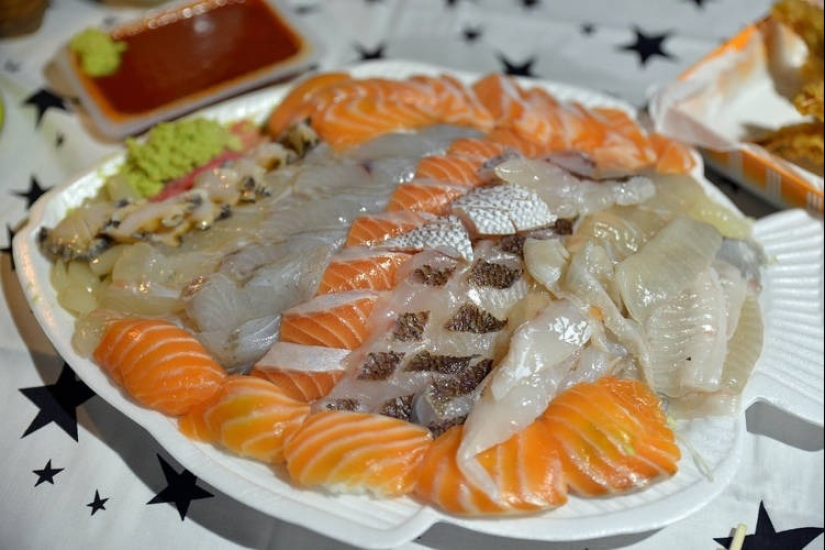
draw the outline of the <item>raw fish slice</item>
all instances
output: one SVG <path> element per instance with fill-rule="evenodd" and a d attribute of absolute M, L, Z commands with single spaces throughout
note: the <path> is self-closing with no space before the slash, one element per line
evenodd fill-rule
<path fill-rule="evenodd" d="M 408 494 L 414 489 L 423 457 L 433 440 L 427 429 L 388 416 L 344 411 L 323 411 L 311 415 L 286 444 L 285 451 L 288 471 L 292 480 L 298 485 L 306 487 L 323 487 L 333 492 L 362 493 L 366 492 L 382 497 L 392 497 Z"/>
<path fill-rule="evenodd" d="M 596 165 L 604 169 L 616 170 L 620 169 L 637 172 L 656 165 L 658 155 L 650 137 L 633 117 L 624 111 L 611 108 L 593 107 L 589 112 L 594 119 L 605 128 L 604 138 L 599 142 L 593 143 L 591 147 L 584 150 L 594 158 Z"/>
<path fill-rule="evenodd" d="M 493 128 L 495 122 L 492 116 L 485 106 L 480 102 L 472 88 L 450 75 L 444 74 L 438 76 L 420 75 L 412 76 L 409 80 L 416 83 L 425 84 L 431 91 L 431 95 L 436 99 L 435 110 L 431 112 L 432 116 L 444 123 L 470 126 L 486 132 Z"/>
<path fill-rule="evenodd" d="M 465 227 L 456 216 L 443 216 L 427 222 L 404 233 L 381 242 L 374 246 L 389 250 L 409 252 L 419 252 L 425 250 L 435 250 L 451 257 L 459 257 L 471 262 L 473 258 L 472 243 Z"/>
<path fill-rule="evenodd" d="M 301 425 L 310 412 L 310 406 L 306 403 L 292 398 L 270 381 L 257 377 L 242 375 L 230 375 L 224 382 L 219 391 L 208 400 L 193 407 L 179 419 L 179 430 L 190 438 L 217 444 L 237 454 L 272 464 L 284 462 L 283 450 L 285 442 Z"/>
<path fill-rule="evenodd" d="M 533 158 L 541 156 L 549 152 L 540 142 L 524 138 L 511 129 L 502 127 L 495 129 L 487 134 L 486 138 L 491 141 L 502 145 L 512 149 L 518 152 L 523 156 L 529 158 Z"/>
<path fill-rule="evenodd" d="M 415 212 L 401 209 L 387 212 L 358 216 L 350 228 L 345 244 L 348 247 L 363 246 L 370 246 L 406 232 L 431 220 L 434 217 L 425 213 Z"/>
<path fill-rule="evenodd" d="M 463 433 L 463 426 L 454 426 L 435 440 L 424 458 L 415 492 L 418 498 L 449 513 L 464 516 L 476 516 L 527 513 L 561 506 L 567 502 L 567 491 L 559 457 L 560 449 L 542 423 L 535 422 L 504 442 L 480 454 L 478 460 L 481 467 L 493 481 L 494 487 L 493 495 L 486 492 L 464 476 L 456 461 L 456 455 Z"/>
<path fill-rule="evenodd" d="M 285 392 L 291 398 L 306 402 L 314 401 L 328 394 L 345 373 L 343 360 L 349 354 L 349 350 L 320 346 L 306 345 L 280 341 L 274 343 L 267 353 L 254 365 L 249 374 L 270 380 Z"/>
<path fill-rule="evenodd" d="M 317 291 L 317 295 L 360 289 L 389 290 L 394 284 L 395 274 L 400 266 L 411 256 L 407 253 L 372 249 L 365 247 L 349 247 L 336 254 L 331 260 L 323 274 Z"/>
<path fill-rule="evenodd" d="M 280 334 L 280 341 L 302 344 L 323 346 L 335 348 L 353 349 L 362 343 L 367 334 L 366 322 L 379 296 L 379 292 L 367 290 L 354 290 L 352 291 L 321 295 L 295 307 L 286 310 L 282 315 Z"/>
<path fill-rule="evenodd" d="M 404 182 L 397 187 L 390 197 L 386 207 L 387 211 L 399 211 L 424 212 L 440 216 L 448 211 L 450 203 L 455 199 L 467 193 L 472 188 L 465 185 L 425 180 L 414 180 L 409 182 Z"/>
<path fill-rule="evenodd" d="M 177 416 L 185 413 L 193 406 L 212 396 L 219 388 L 226 374 L 219 364 L 209 355 L 193 335 L 172 323 L 163 320 L 126 318 L 112 322 L 105 330 L 92 356 L 95 362 L 102 367 L 123 390 L 140 404 L 170 416 Z"/>
<path fill-rule="evenodd" d="M 272 112 L 267 121 L 267 129 L 270 135 L 276 138 L 290 126 L 307 117 L 311 114 L 313 104 L 312 99 L 323 89 L 351 80 L 351 76 L 347 73 L 341 72 L 323 72 L 311 76 L 303 80 L 292 88 L 287 95 Z"/>
<path fill-rule="evenodd" d="M 657 133 L 650 134 L 650 141 L 656 155 L 656 161 L 655 168 L 657 173 L 664 174 L 685 174 L 690 172 L 696 166 L 697 162 L 696 156 L 694 150 L 687 145 Z"/>
<path fill-rule="evenodd" d="M 523 231 L 549 226 L 556 221 L 557 217 L 541 199 L 537 193 L 529 189 L 516 185 L 505 184 L 489 186 L 476 189 L 452 202 L 450 209 L 452 214 L 458 216 L 475 236 L 510 235 Z"/>
<path fill-rule="evenodd" d="M 603 496 L 635 490 L 675 474 L 680 454 L 673 432 L 669 428 L 659 400 L 649 387 L 642 382 L 605 376 L 593 383 L 578 384 L 559 394 L 550 404 L 539 419 L 547 428 L 547 434 L 558 444 L 563 471 L 571 492 L 583 496 Z"/>
<path fill-rule="evenodd" d="M 336 150 L 342 150 L 367 141 L 389 132 L 415 129 L 438 122 L 412 105 L 392 102 L 366 96 L 339 101 L 331 104 L 313 116 L 312 125 L 322 139 Z"/>
<path fill-rule="evenodd" d="M 474 157 L 455 154 L 425 156 L 421 159 L 414 174 L 414 179 L 425 180 L 430 180 L 472 187 L 480 186 L 486 181 L 481 169 L 484 165 L 484 160 Z"/>
<path fill-rule="evenodd" d="M 460 138 L 453 141 L 446 150 L 446 155 L 457 155 L 474 158 L 485 161 L 506 155 L 514 152 L 513 148 L 501 143 L 496 142 L 486 138 Z"/>
<path fill-rule="evenodd" d="M 491 114 L 497 126 L 504 126 L 519 118 L 526 108 L 523 96 L 523 92 L 517 81 L 512 77 L 497 73 L 490 73 L 473 83 L 472 88 L 479 100 Z"/>

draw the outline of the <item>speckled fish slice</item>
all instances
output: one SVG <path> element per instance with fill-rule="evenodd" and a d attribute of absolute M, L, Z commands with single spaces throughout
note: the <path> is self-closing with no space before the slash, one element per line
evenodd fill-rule
<path fill-rule="evenodd" d="M 472 231 L 480 235 L 507 235 L 548 225 L 554 222 L 557 218 L 535 192 L 520 186 L 507 184 L 479 188 L 455 200 L 451 206 L 452 213 L 464 221 Z"/>
<path fill-rule="evenodd" d="M 443 216 L 398 236 L 389 239 L 377 245 L 378 248 L 407 252 L 419 252 L 425 250 L 437 250 L 451 257 L 459 257 L 467 261 L 472 261 L 473 257 L 472 243 L 465 227 L 457 216 Z"/>

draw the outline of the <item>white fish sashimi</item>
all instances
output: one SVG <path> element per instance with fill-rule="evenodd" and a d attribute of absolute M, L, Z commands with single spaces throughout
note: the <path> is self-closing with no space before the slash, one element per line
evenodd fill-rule
<path fill-rule="evenodd" d="M 407 252 L 419 252 L 425 250 L 434 250 L 452 257 L 460 258 L 471 262 L 473 258 L 473 252 L 471 240 L 465 227 L 456 216 L 443 216 L 435 219 L 398 236 L 390 238 L 375 245 L 378 249 L 393 250 Z"/>
<path fill-rule="evenodd" d="M 464 473 L 488 492 L 495 491 L 495 485 L 477 464 L 475 458 L 480 453 L 508 439 L 525 428 L 538 417 L 557 393 L 560 385 L 566 380 L 584 346 L 589 342 L 591 334 L 591 322 L 572 301 L 558 300 L 551 303 L 534 318 L 520 325 L 513 333 L 508 352 L 491 374 L 479 399 L 468 416 L 464 426 L 464 433 L 457 455 L 457 460 Z"/>
<path fill-rule="evenodd" d="M 526 238 L 523 247 L 525 267 L 533 278 L 551 292 L 558 295 L 558 283 L 567 267 L 570 256 L 569 252 L 560 239 L 544 239 Z"/>
<path fill-rule="evenodd" d="M 558 219 L 534 191 L 517 185 L 506 184 L 478 188 L 456 199 L 451 205 L 451 212 L 462 220 L 473 234 L 482 236 L 499 235 L 510 235 L 518 232 L 548 226 Z"/>
<path fill-rule="evenodd" d="M 507 159 L 495 168 L 496 175 L 504 181 L 521 186 L 534 191 L 557 217 L 564 218 L 572 218 L 589 214 L 617 205 L 632 205 L 639 204 L 653 197 L 656 191 L 653 181 L 646 177 L 638 176 L 616 180 L 604 180 L 596 181 L 577 177 L 558 165 L 546 159 L 521 159 Z"/>
<path fill-rule="evenodd" d="M 727 324 L 725 292 L 715 270 L 708 268 L 699 275 L 696 281 L 681 292 L 662 302 L 652 309 L 645 325 L 651 351 L 647 371 L 651 385 L 655 391 L 670 396 L 678 396 L 697 391 L 714 391 L 719 389 L 727 348 Z"/>
<path fill-rule="evenodd" d="M 722 243 L 722 236 L 714 226 L 688 218 L 677 217 L 665 226 L 636 254 L 620 262 L 616 267 L 616 283 L 620 289 L 623 303 L 632 318 L 642 323 L 646 321 L 652 309 L 676 295 L 695 281 L 699 274 L 710 266 Z"/>

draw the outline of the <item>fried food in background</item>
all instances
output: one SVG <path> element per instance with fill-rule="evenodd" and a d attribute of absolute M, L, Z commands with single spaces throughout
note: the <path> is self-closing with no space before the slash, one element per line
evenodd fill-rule
<path fill-rule="evenodd" d="M 823 61 L 825 57 L 825 40 L 823 36 L 825 24 L 822 5 L 808 0 L 781 0 L 772 6 L 771 17 L 776 21 L 792 30 L 807 46 L 807 58 L 800 71 L 803 81 L 801 87 L 790 100 L 802 115 L 813 118 L 809 121 L 783 127 L 756 141 L 768 150 L 821 176 L 823 175 L 823 151 L 825 147 L 823 132 Z"/>

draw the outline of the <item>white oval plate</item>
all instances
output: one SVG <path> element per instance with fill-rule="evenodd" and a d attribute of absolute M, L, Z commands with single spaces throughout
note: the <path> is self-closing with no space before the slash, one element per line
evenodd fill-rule
<path fill-rule="evenodd" d="M 498 536 L 548 541 L 581 540 L 653 530 L 680 520 L 707 504 L 728 485 L 741 462 L 745 426 L 744 408 L 758 401 L 766 401 L 816 425 L 823 426 L 823 223 L 796 209 L 756 221 L 755 233 L 771 260 L 764 272 L 765 287 L 761 299 L 766 326 L 765 349 L 746 390 L 742 413 L 736 416 L 684 422 L 677 430 L 690 447 L 684 446 L 680 470 L 674 477 L 637 493 L 605 499 L 581 499 L 573 497 L 562 508 L 529 517 L 490 519 L 454 518 L 408 498 L 379 500 L 364 496 L 337 496 L 296 488 L 268 467 L 189 440 L 178 431 L 174 420 L 131 402 L 92 361 L 79 356 L 71 347 L 74 318 L 59 306 L 49 280 L 50 263 L 38 250 L 36 239 L 41 226 L 53 227 L 66 212 L 97 191 L 104 176 L 123 160 L 120 153 L 46 194 L 32 207 L 28 224 L 15 235 L 13 250 L 18 276 L 32 311 L 59 353 L 97 394 L 148 431 L 181 464 L 220 491 L 264 513 L 362 548 L 388 548 L 411 541 L 439 521 Z M 252 93 L 198 113 L 225 121 L 249 116 L 261 120 L 284 96 L 288 87 L 279 87 Z M 351 67 L 354 75 L 404 78 L 414 73 L 439 73 L 441 68 L 414 63 L 381 61 Z M 594 92 L 548 82 L 529 81 L 530 85 L 543 86 L 564 100 L 576 100 L 588 105 L 608 105 L 633 111 L 628 105 Z M 726 197 L 699 176 L 709 193 L 728 204 Z M 712 473 L 708 476 L 691 457 L 695 450 Z M 479 75 L 457 74 L 459 78 L 472 79 Z"/>

